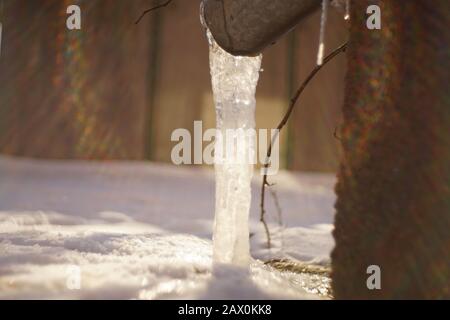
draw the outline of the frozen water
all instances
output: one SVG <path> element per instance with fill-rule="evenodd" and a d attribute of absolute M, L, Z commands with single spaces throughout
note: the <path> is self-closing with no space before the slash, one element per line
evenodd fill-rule
<path fill-rule="evenodd" d="M 322 0 L 322 11 L 321 18 L 320 33 L 319 46 L 317 58 L 317 65 L 320 65 L 319 66 L 323 64 L 325 45 L 325 32 L 328 16 L 328 10 L 329 0 Z"/>
<path fill-rule="evenodd" d="M 345 20 L 349 20 L 350 18 L 350 0 L 346 0 L 345 7 Z"/>
<path fill-rule="evenodd" d="M 0 23 L 0 54 L 1 56 L 2 42 L 2 38 L 3 26 L 1 22 Z"/>
<path fill-rule="evenodd" d="M 213 91 L 216 110 L 216 124 L 217 130 L 226 141 L 216 140 L 215 163 L 216 191 L 213 256 L 215 263 L 222 263 L 245 267 L 249 265 L 250 260 L 249 241 L 249 214 L 251 199 L 251 181 L 253 173 L 253 166 L 250 161 L 238 161 L 227 152 L 223 152 L 224 144 L 230 144 L 230 138 L 234 139 L 232 145 L 239 144 L 235 151 L 239 153 L 239 159 L 250 159 L 255 153 L 255 147 L 251 139 L 239 134 L 239 130 L 246 131 L 255 127 L 255 93 L 261 67 L 262 56 L 250 57 L 234 56 L 228 53 L 218 46 L 209 31 L 207 31 L 210 44 L 210 65 Z"/>

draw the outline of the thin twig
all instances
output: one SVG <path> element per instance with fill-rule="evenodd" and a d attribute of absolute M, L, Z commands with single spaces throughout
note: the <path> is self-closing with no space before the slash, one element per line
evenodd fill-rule
<path fill-rule="evenodd" d="M 273 188 L 269 188 L 269 191 L 272 196 L 275 206 L 277 212 L 278 222 L 280 230 L 280 236 L 281 250 L 283 253 L 284 249 L 284 241 L 283 237 L 284 227 L 282 216 L 282 210 L 278 196 L 276 190 Z"/>
<path fill-rule="evenodd" d="M 265 220 L 265 192 L 266 186 L 269 187 L 271 186 L 268 180 L 267 171 L 270 166 L 270 159 L 272 151 L 272 146 L 275 141 L 278 137 L 279 133 L 283 128 L 286 124 L 289 119 L 300 96 L 309 83 L 322 68 L 335 57 L 339 54 L 343 52 L 347 49 L 348 42 L 347 42 L 340 46 L 328 55 L 324 59 L 322 64 L 315 67 L 304 81 L 300 87 L 296 92 L 290 101 L 288 109 L 285 115 L 277 127 L 277 132 L 271 140 L 269 146 L 266 157 L 266 160 L 264 164 L 264 173 L 261 190 L 261 195 L 260 210 L 261 208 L 260 220 L 263 224 L 266 232 L 268 247 L 270 250 L 271 246 L 271 241 L 270 232 L 266 221 Z"/>
<path fill-rule="evenodd" d="M 146 14 L 155 10 L 168 6 L 173 0 L 167 0 L 167 1 L 159 5 L 153 7 L 144 11 L 138 19 L 136 20 L 135 24 L 138 24 Z"/>
<path fill-rule="evenodd" d="M 282 215 L 282 211 L 278 196 L 276 192 L 273 188 L 270 188 L 269 191 L 271 194 L 276 208 L 277 212 L 278 223 L 281 228 L 283 225 Z"/>
<path fill-rule="evenodd" d="M 338 135 L 338 132 L 339 128 L 340 127 L 336 126 L 333 134 L 334 138 L 339 141 L 342 141 L 341 137 Z"/>

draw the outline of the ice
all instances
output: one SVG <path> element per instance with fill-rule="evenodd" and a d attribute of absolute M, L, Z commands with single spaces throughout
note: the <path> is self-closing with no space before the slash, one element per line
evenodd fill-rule
<path fill-rule="evenodd" d="M 344 19 L 347 20 L 351 19 L 350 18 L 350 0 L 346 0 L 345 7 L 345 15 Z"/>
<path fill-rule="evenodd" d="M 1 22 L 0 23 L 0 55 L 1 57 L 2 43 L 2 38 L 3 26 Z"/>
<path fill-rule="evenodd" d="M 321 18 L 320 33 L 319 46 L 317 58 L 317 65 L 321 65 L 323 64 L 325 45 L 324 41 L 325 37 L 325 31 L 327 22 L 328 14 L 328 10 L 329 0 L 322 0 L 322 11 Z"/>
<path fill-rule="evenodd" d="M 251 182 L 253 174 L 253 165 L 248 161 L 255 152 L 255 147 L 251 139 L 247 139 L 237 131 L 228 129 L 238 129 L 242 131 L 255 128 L 255 93 L 261 67 L 262 56 L 248 57 L 230 55 L 217 45 L 209 31 L 207 31 L 210 44 L 210 64 L 212 84 L 216 111 L 216 123 L 217 131 L 223 135 L 226 144 L 230 143 L 230 131 L 232 135 L 232 139 L 240 145 L 236 148 L 242 162 L 223 150 L 224 144 L 221 139 L 216 139 L 215 158 L 216 195 L 215 206 L 215 217 L 213 241 L 213 259 L 216 264 L 230 264 L 246 268 L 250 264 L 249 235 L 249 214 L 251 199 Z"/>

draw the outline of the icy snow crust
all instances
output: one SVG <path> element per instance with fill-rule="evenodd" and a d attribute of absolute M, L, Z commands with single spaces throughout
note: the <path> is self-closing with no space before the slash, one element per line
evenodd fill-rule
<path fill-rule="evenodd" d="M 32 298 L 59 299 L 83 298 L 88 299 L 177 299 L 181 298 L 236 299 L 321 298 L 321 296 L 305 292 L 305 284 L 315 280 L 305 275 L 277 271 L 265 265 L 259 260 L 252 260 L 248 274 L 243 274 L 230 267 L 223 267 L 212 274 L 212 235 L 214 204 L 214 173 L 211 169 L 193 168 L 178 168 L 170 165 L 116 162 L 103 163 L 42 161 L 0 157 L 0 299 Z M 258 220 L 258 186 L 261 182 L 259 174 L 253 178 L 254 190 L 250 216 L 251 248 L 253 258 L 264 260 L 271 258 L 288 258 L 328 265 L 333 242 L 331 235 L 334 197 L 333 191 L 334 177 L 324 175 L 281 173 L 272 179 L 277 185 L 285 227 L 282 237 L 276 222 L 276 209 L 268 199 L 268 218 L 274 217 L 270 225 L 274 238 L 274 248 L 270 251 L 266 249 L 264 231 Z M 81 290 L 68 289 L 68 277 L 73 266 L 81 268 Z"/>

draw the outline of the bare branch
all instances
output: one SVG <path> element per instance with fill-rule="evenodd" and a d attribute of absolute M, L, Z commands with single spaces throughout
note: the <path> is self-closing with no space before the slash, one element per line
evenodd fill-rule
<path fill-rule="evenodd" d="M 315 67 L 301 85 L 294 95 L 291 100 L 287 111 L 285 115 L 277 127 L 278 133 L 271 139 L 267 153 L 265 162 L 264 167 L 265 170 L 262 183 L 261 190 L 261 198 L 260 207 L 261 211 L 260 216 L 260 220 L 263 224 L 266 231 L 267 240 L 268 248 L 271 248 L 271 242 L 270 231 L 267 224 L 265 220 L 265 192 L 266 186 L 270 188 L 270 183 L 268 182 L 267 171 L 270 165 L 270 159 L 272 151 L 272 146 L 275 140 L 278 136 L 280 132 L 286 124 L 290 117 L 298 100 L 302 93 L 310 82 L 321 69 L 329 62 L 335 57 L 346 50 L 349 42 L 347 42 L 340 46 L 332 52 L 324 59 L 322 64 Z"/>
<path fill-rule="evenodd" d="M 340 127 L 336 126 L 333 134 L 334 138 L 339 141 L 343 141 L 342 140 L 340 136 L 338 136 L 338 132 L 339 128 Z"/>
<path fill-rule="evenodd" d="M 277 211 L 278 223 L 280 227 L 283 227 L 282 210 L 279 199 L 277 193 L 274 188 L 269 188 L 269 192 L 271 193 L 275 206 Z"/>
<path fill-rule="evenodd" d="M 145 15 L 155 10 L 168 6 L 173 0 L 167 0 L 167 1 L 159 5 L 153 7 L 144 11 L 138 19 L 136 20 L 135 24 L 137 25 L 142 19 Z"/>

